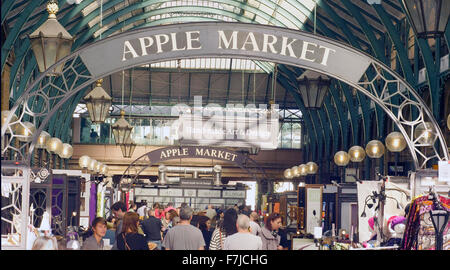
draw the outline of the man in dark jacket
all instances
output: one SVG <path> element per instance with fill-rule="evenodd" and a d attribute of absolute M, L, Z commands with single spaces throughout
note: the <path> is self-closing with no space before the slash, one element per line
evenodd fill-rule
<path fill-rule="evenodd" d="M 155 209 L 151 209 L 148 213 L 149 217 L 141 222 L 141 226 L 145 235 L 147 242 L 152 242 L 156 244 L 158 250 L 161 250 L 161 234 L 162 224 L 161 220 L 155 217 Z"/>

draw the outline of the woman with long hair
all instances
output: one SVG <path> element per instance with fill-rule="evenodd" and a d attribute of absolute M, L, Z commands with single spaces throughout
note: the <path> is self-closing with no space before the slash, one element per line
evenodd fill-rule
<path fill-rule="evenodd" d="M 265 222 L 265 226 L 261 229 L 261 233 L 258 235 L 261 237 L 262 243 L 262 250 L 282 250 L 283 248 L 280 244 L 281 237 L 278 235 L 278 231 L 282 224 L 281 217 L 279 213 L 271 213 L 267 218 Z"/>
<path fill-rule="evenodd" d="M 205 216 L 199 216 L 198 221 L 198 226 L 201 231 L 202 232 L 205 243 L 205 250 L 208 250 L 211 240 L 212 235 L 212 231 L 210 230 L 211 226 L 211 221 L 209 217 Z"/>
<path fill-rule="evenodd" d="M 170 229 L 176 225 L 177 221 L 176 217 L 177 218 L 179 216 L 176 210 L 172 209 L 167 212 L 169 220 L 168 219 L 168 224 L 163 232 L 163 238 L 164 238 L 168 231 Z"/>
<path fill-rule="evenodd" d="M 223 245 L 226 238 L 226 237 L 231 235 L 237 232 L 236 223 L 238 215 L 237 214 L 236 210 L 233 208 L 229 208 L 231 209 L 226 210 L 224 214 L 223 222 L 221 222 L 219 226 L 215 229 L 212 235 L 209 250 L 223 250 Z"/>
<path fill-rule="evenodd" d="M 138 233 L 139 221 L 139 215 L 134 212 L 126 212 L 123 218 L 122 232 L 118 236 L 116 240 L 117 242 L 117 248 L 120 250 L 148 250 L 149 248 L 144 236 Z"/>

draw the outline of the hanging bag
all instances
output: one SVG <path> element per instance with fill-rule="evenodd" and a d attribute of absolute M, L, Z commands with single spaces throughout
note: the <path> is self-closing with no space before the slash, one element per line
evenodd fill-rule
<path fill-rule="evenodd" d="M 122 233 L 122 235 L 126 249 L 128 250 L 132 250 L 131 249 L 127 243 L 126 238 L 124 233 Z"/>

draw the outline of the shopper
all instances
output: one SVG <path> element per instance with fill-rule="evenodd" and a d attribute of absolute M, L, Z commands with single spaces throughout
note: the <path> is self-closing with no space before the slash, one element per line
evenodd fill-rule
<path fill-rule="evenodd" d="M 209 247 L 212 235 L 212 231 L 210 230 L 211 226 L 211 220 L 206 216 L 199 216 L 198 225 L 199 223 L 199 228 L 201 231 L 202 232 L 205 243 L 205 249 L 209 251 Z"/>
<path fill-rule="evenodd" d="M 157 218 L 161 218 L 161 214 L 162 214 L 160 210 L 161 207 L 159 203 L 157 202 L 153 204 L 153 209 L 155 209 L 155 217 Z"/>
<path fill-rule="evenodd" d="M 111 210 L 113 214 L 116 218 L 117 219 L 117 223 L 115 237 L 116 240 L 114 244 L 112 249 L 114 250 L 117 249 L 117 240 L 118 236 L 122 231 L 122 220 L 124 216 L 127 211 L 127 208 L 124 202 L 122 202 L 120 201 L 115 203 L 111 206 Z"/>
<path fill-rule="evenodd" d="M 93 220 L 92 224 L 92 228 L 93 234 L 84 241 L 83 242 L 83 246 L 82 244 L 81 250 L 103 250 L 104 248 L 104 244 L 103 237 L 105 236 L 107 229 L 107 221 L 102 217 L 97 217 Z"/>
<path fill-rule="evenodd" d="M 149 217 L 141 222 L 141 225 L 147 242 L 151 242 L 157 245 L 156 249 L 161 250 L 161 238 L 162 224 L 161 219 L 156 218 L 155 215 L 155 209 L 150 209 L 148 212 Z"/>
<path fill-rule="evenodd" d="M 170 229 L 176 225 L 179 221 L 179 216 L 177 211 L 175 210 L 171 210 L 167 213 L 169 213 L 169 222 L 167 226 L 163 231 L 163 238 L 164 238 L 168 231 Z"/>
<path fill-rule="evenodd" d="M 212 205 L 208 205 L 208 207 L 206 211 L 206 215 L 211 221 L 217 214 L 217 213 L 215 209 L 214 210 Z"/>
<path fill-rule="evenodd" d="M 149 248 L 144 236 L 138 233 L 139 221 L 139 214 L 132 212 L 126 212 L 123 218 L 123 225 L 122 232 L 118 236 L 117 241 L 117 248 L 120 250 L 148 250 Z"/>
<path fill-rule="evenodd" d="M 227 210 L 226 209 L 223 220 L 224 221 L 219 224 L 218 228 L 215 229 L 211 238 L 210 247 L 209 245 L 209 250 L 223 250 L 224 244 L 225 239 L 229 236 L 237 232 L 236 224 L 237 218 L 237 213 L 235 209 L 231 208 Z"/>
<path fill-rule="evenodd" d="M 117 220 L 111 216 L 107 219 L 107 230 L 103 239 L 109 239 L 109 241 L 110 245 L 114 245 L 115 241 L 116 231 L 116 224 L 115 220 Z"/>
<path fill-rule="evenodd" d="M 224 242 L 224 250 L 262 250 L 262 241 L 260 237 L 253 235 L 250 231 L 250 220 L 248 216 L 244 214 L 239 214 L 236 224 L 237 230 L 238 232 L 226 238 Z"/>
<path fill-rule="evenodd" d="M 202 234 L 200 230 L 190 224 L 192 218 L 193 212 L 189 205 L 180 209 L 180 222 L 174 227 L 169 230 L 166 235 L 163 241 L 163 245 L 166 250 L 204 250 L 205 242 Z"/>
<path fill-rule="evenodd" d="M 129 201 L 130 208 L 127 210 L 130 212 L 137 212 L 137 206 L 133 201 Z"/>
<path fill-rule="evenodd" d="M 164 213 L 164 217 L 161 219 L 162 225 L 162 230 L 163 232 L 167 229 L 169 224 L 171 220 L 170 219 L 170 211 L 168 211 Z M 173 210 L 171 211 L 175 211 L 177 210 Z"/>
<path fill-rule="evenodd" d="M 279 213 L 273 213 L 268 216 L 266 220 L 265 225 L 261 230 L 260 236 L 262 241 L 262 249 L 265 250 L 282 250 L 283 248 L 280 244 L 281 237 L 279 236 L 277 232 L 281 225 L 281 217 Z"/>
<path fill-rule="evenodd" d="M 256 212 L 252 212 L 250 215 L 250 232 L 254 235 L 259 235 L 261 232 L 261 228 L 259 224 L 259 216 Z"/>
<path fill-rule="evenodd" d="M 147 202 L 146 201 L 142 201 L 144 202 L 141 202 L 141 206 L 137 209 L 137 213 L 138 213 L 141 219 L 145 219 L 147 216 L 148 210 L 149 210 L 147 206 Z"/>
<path fill-rule="evenodd" d="M 164 210 L 164 214 L 165 213 L 173 209 L 173 210 L 177 210 L 173 207 L 173 203 L 171 202 L 169 202 Z"/>

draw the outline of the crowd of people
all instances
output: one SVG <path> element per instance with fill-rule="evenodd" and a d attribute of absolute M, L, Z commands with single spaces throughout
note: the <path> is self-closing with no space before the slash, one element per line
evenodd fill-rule
<path fill-rule="evenodd" d="M 105 250 L 104 240 L 108 239 L 113 250 L 278 250 L 287 249 L 281 230 L 281 216 L 277 213 L 269 214 L 262 223 L 260 216 L 245 206 L 239 207 L 235 206 L 227 209 L 215 208 L 210 204 L 205 210 L 195 212 L 186 202 L 175 208 L 171 202 L 164 207 L 158 202 L 149 207 L 145 201 L 139 205 L 130 202 L 129 210 L 124 202 L 117 202 L 111 206 L 112 216 L 107 219 L 100 217 L 95 218 L 90 229 L 92 234 L 83 241 L 81 246 L 81 250 Z M 45 241 L 41 239 L 38 246 L 45 247 Z"/>

